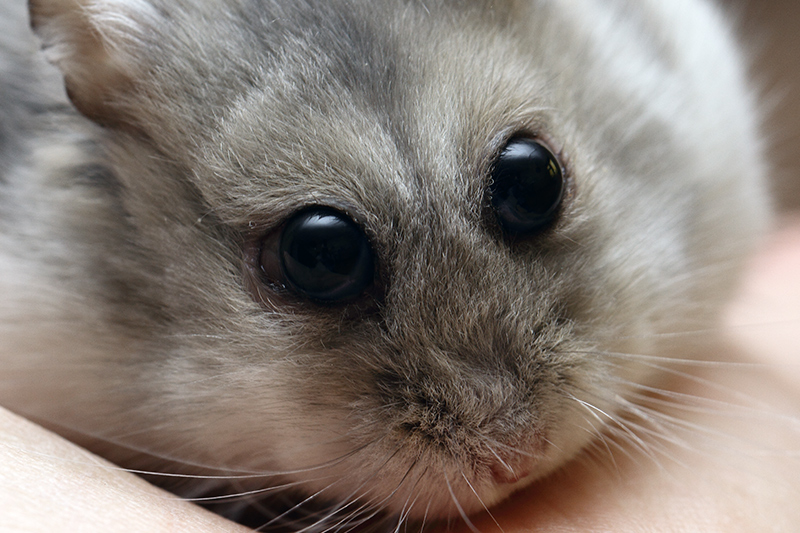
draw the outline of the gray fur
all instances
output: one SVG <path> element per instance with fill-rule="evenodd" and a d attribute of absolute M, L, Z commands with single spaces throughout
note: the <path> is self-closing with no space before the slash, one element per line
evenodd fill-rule
<path fill-rule="evenodd" d="M 30 37 L 4 31 L 0 40 L 0 362 L 0 402 L 60 430 L 129 467 L 188 473 L 264 474 L 254 479 L 231 479 L 235 490 L 299 482 L 292 499 L 326 488 L 318 500 L 377 502 L 389 518 L 414 499 L 411 520 L 457 515 L 447 484 L 467 512 L 482 508 L 466 479 L 488 504 L 562 465 L 589 443 L 592 424 L 574 397 L 611 411 L 625 380 L 648 380 L 646 366 L 602 356 L 614 351 L 678 355 L 676 345 L 661 346 L 657 334 L 711 325 L 767 215 L 757 120 L 736 47 L 719 14 L 705 1 L 612 0 L 497 1 L 33 0 L 33 21 L 47 58 L 60 68 L 78 113 L 59 101 L 48 69 L 29 53 Z M 378 255 L 380 294 L 374 302 L 342 307 L 318 306 L 262 283 L 254 261 L 259 241 L 299 208 L 316 203 L 346 210 L 366 231 Z M 539 136 L 559 154 L 569 176 L 568 199 L 554 228 L 527 242 L 502 238 L 485 199 L 491 164 L 505 141 L 518 131 Z M 502 465 L 531 471 L 518 484 L 494 482 Z M 0 9 L 20 26 L 23 1 L 3 0 Z M 186 484 L 186 494 L 220 488 Z"/>

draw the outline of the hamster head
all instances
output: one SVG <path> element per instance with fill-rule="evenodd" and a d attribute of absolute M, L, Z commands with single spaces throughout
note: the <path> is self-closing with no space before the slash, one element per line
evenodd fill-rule
<path fill-rule="evenodd" d="M 550 2 L 366 1 L 287 2 L 246 0 L 31 0 L 32 23 L 78 110 L 101 126 L 95 135 L 103 149 L 103 189 L 81 188 L 96 201 L 64 206 L 83 221 L 75 240 L 104 231 L 103 242 L 73 260 L 91 273 L 96 323 L 84 325 L 116 348 L 97 355 L 95 370 L 74 378 L 59 420 L 109 443 L 105 452 L 126 464 L 194 473 L 230 473 L 231 484 L 247 490 L 272 487 L 297 503 L 314 500 L 330 512 L 328 526 L 377 514 L 439 519 L 480 510 L 569 461 L 602 430 L 596 413 L 620 414 L 615 399 L 653 371 L 633 354 L 675 353 L 675 345 L 661 346 L 661 334 L 709 325 L 764 219 L 763 170 L 751 99 L 735 48 L 719 14 L 704 1 L 555 0 Z"/>

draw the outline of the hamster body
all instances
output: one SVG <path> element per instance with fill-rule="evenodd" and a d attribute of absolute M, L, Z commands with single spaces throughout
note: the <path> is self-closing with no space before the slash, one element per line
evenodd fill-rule
<path fill-rule="evenodd" d="M 436 520 L 482 509 L 568 462 L 602 430 L 585 406 L 622 416 L 616 401 L 634 383 L 652 379 L 649 365 L 609 353 L 682 355 L 659 334 L 711 326 L 768 215 L 757 113 L 734 39 L 717 9 L 702 0 L 556 0 L 545 2 L 207 0 L 30 0 L 30 18 L 41 45 L 23 31 L 24 1 L 2 0 L 0 62 L 0 403 L 58 430 L 129 468 L 219 477 L 201 482 L 188 479 L 176 489 L 186 495 L 264 489 L 273 509 L 309 509 L 318 529 L 347 528 L 358 521 Z M 318 290 L 318 273 L 304 279 L 286 259 L 309 223 L 328 218 L 346 229 L 368 265 L 350 277 L 360 286 L 344 296 Z M 518 144 L 544 153 L 559 188 L 545 224 L 516 226 L 497 190 L 509 179 L 497 174 Z M 509 198 L 525 194 L 514 181 Z"/>

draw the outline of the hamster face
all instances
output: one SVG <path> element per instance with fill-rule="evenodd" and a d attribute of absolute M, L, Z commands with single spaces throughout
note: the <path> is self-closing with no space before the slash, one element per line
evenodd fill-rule
<path fill-rule="evenodd" d="M 276 491 L 294 504 L 309 503 L 328 511 L 319 529 L 380 516 L 441 519 L 482 509 L 569 461 L 602 430 L 592 413 L 617 413 L 614 399 L 653 371 L 615 353 L 682 355 L 659 343 L 659 334 L 703 327 L 712 321 L 766 216 L 760 143 L 751 98 L 732 39 L 716 11 L 705 2 L 559 0 L 550 2 L 276 1 L 32 0 L 30 17 L 48 58 L 61 70 L 72 103 L 92 124 L 66 110 L 62 121 L 29 142 L 31 154 L 3 184 L 4 227 L 21 228 L 5 232 L 5 290 L 3 356 L 17 370 L 0 400 L 42 421 L 79 433 L 75 438 L 130 467 L 220 475 L 220 481 L 182 487 L 186 495 L 223 489 Z M 53 326 L 32 340 L 9 324 L 12 311 Z M 11 201 L 31 208 L 17 215 Z"/>

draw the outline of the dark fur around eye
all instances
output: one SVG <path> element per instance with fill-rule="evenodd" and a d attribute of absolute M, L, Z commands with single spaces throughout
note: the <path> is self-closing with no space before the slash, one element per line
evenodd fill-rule
<path fill-rule="evenodd" d="M 550 226 L 558 214 L 565 190 L 563 170 L 560 163 L 554 154 L 540 142 L 529 138 L 515 137 L 508 142 L 499 155 L 492 170 L 489 194 L 498 222 L 505 233 L 512 236 L 527 236 L 535 234 Z"/>
<path fill-rule="evenodd" d="M 334 209 L 326 207 L 311 207 L 297 213 L 290 218 L 277 235 L 269 235 L 263 242 L 259 257 L 259 266 L 268 279 L 279 282 L 300 296 L 324 303 L 339 303 L 351 301 L 373 285 L 375 264 L 373 250 L 363 230 L 348 216 Z"/>

